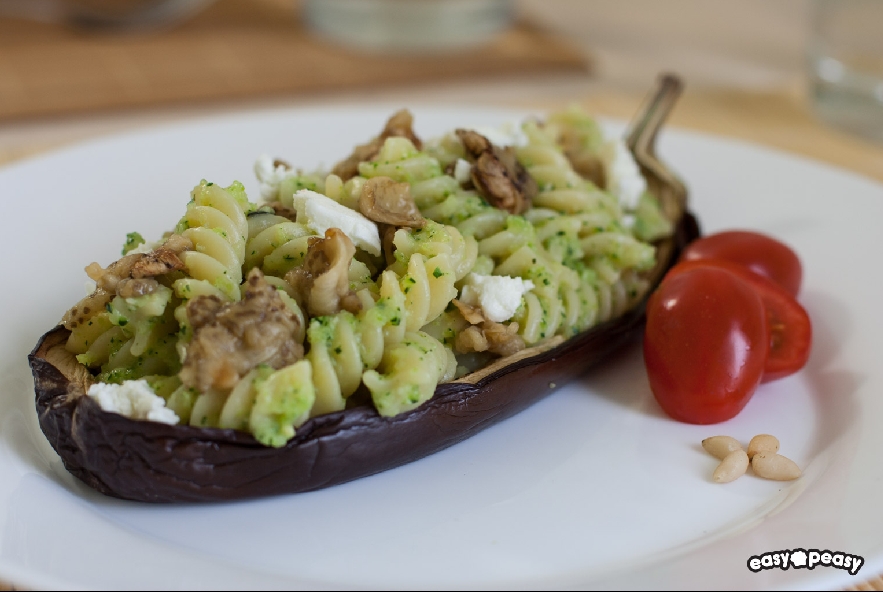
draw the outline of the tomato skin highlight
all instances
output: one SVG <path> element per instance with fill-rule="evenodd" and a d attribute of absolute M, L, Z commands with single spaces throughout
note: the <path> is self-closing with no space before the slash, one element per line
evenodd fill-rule
<path fill-rule="evenodd" d="M 728 271 L 710 266 L 687 270 L 666 278 L 648 301 L 646 327 L 643 347 L 645 363 L 652 392 L 663 410 L 673 419 L 694 424 L 714 424 L 730 419 L 741 411 L 753 395 L 761 381 L 770 344 L 764 307 L 760 297 L 752 287 Z"/>
<path fill-rule="evenodd" d="M 705 267 L 716 267 L 727 271 L 735 275 L 755 289 L 763 303 L 766 315 L 770 344 L 762 382 L 767 383 L 793 374 L 803 368 L 807 362 L 811 351 L 812 335 L 811 321 L 807 312 L 794 297 L 783 288 L 767 278 L 751 272 L 741 265 L 726 260 L 710 259 L 683 261 L 668 271 L 666 279 L 687 271 Z"/>
<path fill-rule="evenodd" d="M 765 234 L 746 230 L 729 230 L 708 235 L 700 238 L 688 245 L 681 256 L 682 261 L 713 259 L 730 261 L 744 266 L 754 272 L 771 280 L 782 287 L 793 296 L 798 295 L 802 281 L 802 265 L 798 256 L 789 246 Z"/>

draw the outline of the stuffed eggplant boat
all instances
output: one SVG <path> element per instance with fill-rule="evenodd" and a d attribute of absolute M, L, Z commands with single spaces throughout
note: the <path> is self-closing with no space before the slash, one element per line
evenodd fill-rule
<path fill-rule="evenodd" d="M 678 91 L 676 80 L 663 79 L 660 91 L 637 120 L 626 142 L 605 136 L 592 118 L 575 107 L 503 129 L 459 128 L 425 142 L 414 133 L 409 111 L 393 113 L 380 134 L 327 171 L 305 172 L 264 156 L 255 165 L 262 196 L 252 202 L 238 182 L 226 188 L 203 180 L 193 190 L 184 215 L 161 239 L 151 244 L 135 233 L 128 235 L 121 258 L 104 268 L 95 262 L 85 268 L 95 288 L 65 314 L 59 326 L 45 334 L 30 356 L 40 426 L 70 472 L 105 495 L 150 502 L 198 502 L 247 498 L 313 490 L 373 474 L 432 454 L 516 413 L 605 358 L 642 329 L 644 301 L 699 228 L 686 209 L 686 191 L 653 157 L 654 136 Z"/>

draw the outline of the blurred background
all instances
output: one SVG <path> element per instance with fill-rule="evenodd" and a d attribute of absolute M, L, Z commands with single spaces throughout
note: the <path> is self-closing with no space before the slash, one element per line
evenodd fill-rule
<path fill-rule="evenodd" d="M 578 102 L 600 115 L 629 118 L 660 71 L 676 72 L 685 79 L 687 91 L 672 120 L 675 125 L 748 139 L 818 158 L 883 180 L 883 143 L 883 108 L 883 81 L 869 120 L 845 123 L 815 106 L 811 52 L 818 50 L 818 6 L 844 4 L 837 0 L 743 0 L 737 3 L 721 0 L 413 0 L 0 0 L 0 162 L 7 162 L 87 138 L 207 114 L 285 106 L 376 101 L 405 105 L 421 103 L 547 108 Z M 883 12 L 882 0 L 844 0 L 874 5 L 869 9 Z M 869 36 L 880 39 L 881 15 Z M 847 27 L 848 39 L 868 16 Z M 837 76 L 836 64 L 824 71 Z M 855 115 L 854 105 L 840 111 Z"/>

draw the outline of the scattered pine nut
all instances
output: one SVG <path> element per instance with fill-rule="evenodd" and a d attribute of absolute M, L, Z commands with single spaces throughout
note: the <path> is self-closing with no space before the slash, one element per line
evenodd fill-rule
<path fill-rule="evenodd" d="M 749 462 L 747 453 L 740 448 L 732 452 L 726 456 L 715 470 L 712 477 L 714 482 L 719 483 L 728 483 L 738 478 L 746 472 Z"/>
<path fill-rule="evenodd" d="M 729 436 L 721 436 L 708 437 L 702 441 L 702 447 L 713 456 L 722 460 L 731 453 L 738 450 L 742 450 L 742 445 L 735 439 Z"/>
<path fill-rule="evenodd" d="M 796 479 L 801 476 L 801 471 L 796 463 L 784 456 L 771 452 L 757 452 L 752 459 L 751 464 L 756 475 L 763 478 L 781 481 L 787 481 Z"/>
<path fill-rule="evenodd" d="M 756 453 L 763 452 L 774 454 L 778 452 L 779 448 L 779 443 L 778 439 L 771 435 L 767 434 L 760 434 L 753 437 L 749 443 L 747 451 L 749 459 L 753 458 Z"/>

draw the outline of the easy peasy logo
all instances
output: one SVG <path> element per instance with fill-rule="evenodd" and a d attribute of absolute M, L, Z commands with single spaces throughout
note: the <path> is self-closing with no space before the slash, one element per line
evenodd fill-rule
<path fill-rule="evenodd" d="M 814 569 L 818 566 L 833 567 L 847 571 L 852 575 L 856 575 L 865 561 L 863 557 L 841 552 L 833 552 L 826 550 L 810 549 L 799 549 L 768 552 L 757 556 L 750 557 L 747 562 L 748 569 L 754 573 L 775 568 L 786 570 L 792 567 L 798 569 Z"/>

